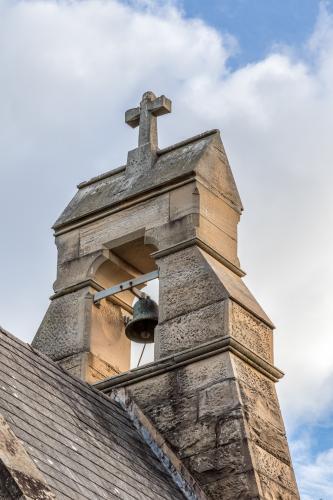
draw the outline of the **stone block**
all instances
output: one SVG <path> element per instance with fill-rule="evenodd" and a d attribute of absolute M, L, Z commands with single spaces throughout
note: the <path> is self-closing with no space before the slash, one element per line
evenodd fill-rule
<path fill-rule="evenodd" d="M 199 399 L 198 414 L 199 420 L 211 419 L 223 416 L 240 407 L 240 401 L 236 383 L 234 379 L 229 379 L 202 390 L 199 393 Z"/>
<path fill-rule="evenodd" d="M 237 241 L 227 234 L 213 223 L 209 220 L 202 216 L 200 216 L 199 223 L 197 229 L 197 237 L 206 244 L 212 248 L 230 262 L 237 267 L 239 267 L 239 261 L 237 257 Z"/>
<path fill-rule="evenodd" d="M 84 324 L 82 321 L 85 315 L 85 310 L 87 303 L 86 296 L 90 289 L 87 287 L 72 293 L 58 297 L 52 300 L 35 337 L 32 343 L 33 347 L 40 350 L 53 359 L 59 359 L 83 351 L 89 350 L 89 340 L 86 334 L 87 330 L 83 328 Z M 90 308 L 92 303 L 90 299 Z"/>
<path fill-rule="evenodd" d="M 195 395 L 201 390 L 223 381 L 233 376 L 233 369 L 230 357 L 230 353 L 226 352 L 222 352 L 207 359 L 200 360 L 187 365 L 178 369 L 176 376 L 178 394 L 186 396 Z"/>
<path fill-rule="evenodd" d="M 145 409 L 147 413 L 159 430 L 163 434 L 169 439 L 172 444 L 173 440 L 173 437 L 178 435 L 181 431 L 183 429 L 197 421 L 198 413 L 198 398 L 194 396 L 194 397 L 178 399 L 173 399 L 169 401 L 164 401 L 160 404 Z"/>
<path fill-rule="evenodd" d="M 93 384 L 99 381 L 104 379 L 118 374 L 120 372 L 116 368 L 99 357 L 90 352 L 86 354 L 86 361 L 85 365 L 86 371 L 84 378 L 89 384 Z M 116 363 L 117 358 L 113 359 Z"/>
<path fill-rule="evenodd" d="M 261 320 L 248 312 L 238 304 L 231 300 L 229 303 L 230 310 L 229 319 L 230 323 L 229 325 L 230 335 L 252 351 L 257 354 L 270 363 L 273 363 L 273 332 L 271 328 Z"/>
<path fill-rule="evenodd" d="M 169 221 L 169 194 L 165 193 L 153 199 L 139 203 L 134 206 L 112 214 L 84 226 L 80 230 L 80 255 L 84 255 L 101 249 L 103 245 L 107 245 L 114 240 L 130 233 L 143 229 L 147 230 L 153 227 L 161 225 Z"/>
<path fill-rule="evenodd" d="M 79 257 L 79 242 L 80 244 L 79 235 L 79 229 L 74 229 L 69 232 L 60 235 L 56 237 L 55 241 L 57 246 L 58 254 L 58 266 L 64 262 L 74 259 Z"/>
<path fill-rule="evenodd" d="M 244 421 L 243 423 L 244 416 L 242 410 L 236 410 L 228 414 L 227 418 L 219 419 L 216 425 L 216 442 L 218 446 L 222 446 L 245 437 Z"/>
<path fill-rule="evenodd" d="M 232 361 L 235 368 L 235 375 L 240 381 L 245 383 L 248 387 L 253 389 L 257 391 L 265 398 L 273 400 L 277 400 L 277 396 L 274 382 L 269 379 L 243 360 L 236 356 L 232 355 Z"/>
<path fill-rule="evenodd" d="M 227 475 L 214 481 L 208 483 L 203 486 L 203 488 L 207 496 L 211 500 L 260 500 L 259 494 L 254 484 L 250 483 L 255 483 L 255 479 L 251 477 L 251 473 L 239 473 L 241 474 Z"/>
<path fill-rule="evenodd" d="M 192 182 L 181 187 L 173 190 L 170 193 L 170 220 L 173 221 L 181 218 L 187 215 L 199 212 L 199 197 L 195 182 Z"/>
<path fill-rule="evenodd" d="M 208 450 L 215 448 L 216 444 L 216 435 L 215 422 L 192 422 L 188 421 L 186 426 L 182 428 L 180 432 L 177 432 L 177 428 L 169 437 L 170 441 L 177 450 L 178 455 L 182 460 L 195 454 L 200 454 Z"/>
<path fill-rule="evenodd" d="M 165 373 L 164 373 L 137 383 L 129 387 L 131 393 L 142 410 L 152 407 L 163 402 L 166 404 L 177 397 L 183 397 L 184 395 L 178 392 L 177 373 L 176 371 L 170 371 Z"/>
<path fill-rule="evenodd" d="M 160 271 L 160 284 L 159 301 L 160 305 L 159 316 L 160 323 L 204 307 L 213 303 L 228 298 L 223 285 L 207 263 L 207 262 L 199 248 L 195 246 L 191 246 L 175 253 L 158 259 L 158 263 Z"/>
<path fill-rule="evenodd" d="M 216 477 L 221 477 L 221 475 L 232 475 L 239 474 L 246 471 L 248 467 L 247 453 L 244 449 L 244 445 L 242 441 L 236 441 L 226 445 L 217 447 L 206 451 L 202 451 L 200 454 L 194 455 L 187 460 L 186 461 L 191 471 L 197 475 L 200 474 L 201 482 L 205 483 L 205 474 L 211 480 L 216 474 Z"/>
<path fill-rule="evenodd" d="M 158 325 L 155 331 L 156 338 L 157 338 L 155 354 L 158 359 L 169 355 L 198 345 L 223 336 L 225 333 L 225 313 L 226 301 L 222 301 L 207 306 L 177 317 Z"/>
<path fill-rule="evenodd" d="M 195 213 L 193 214 L 189 214 L 177 219 L 168 222 L 147 230 L 145 235 L 146 241 L 152 243 L 160 250 L 164 250 L 174 246 L 190 239 L 193 239 L 196 235 L 196 228 L 199 223 L 199 216 Z"/>
<path fill-rule="evenodd" d="M 86 280 L 90 278 L 89 271 L 94 262 L 101 254 L 100 252 L 95 252 L 80 258 L 70 260 L 58 265 L 57 272 L 57 278 L 54 284 L 54 288 L 55 292 L 76 284 Z"/>
<path fill-rule="evenodd" d="M 237 225 L 239 221 L 240 214 L 230 207 L 226 200 L 220 197 L 218 197 L 209 189 L 200 183 L 198 186 L 200 201 L 200 215 L 212 223 L 216 227 L 222 230 L 228 236 L 235 241 L 237 240 Z"/>
<path fill-rule="evenodd" d="M 244 407 L 245 414 L 249 415 L 253 414 L 260 415 L 262 419 L 274 427 L 278 429 L 282 432 L 284 432 L 284 427 L 283 422 L 281 416 L 280 409 L 277 400 L 273 401 L 263 397 L 254 389 L 250 388 L 241 382 L 239 382 L 240 393 L 241 395 L 241 400 Z"/>
<path fill-rule="evenodd" d="M 293 471 L 291 467 L 256 445 L 252 446 L 253 455 L 255 459 L 255 467 L 260 476 L 264 476 L 268 478 L 273 482 L 278 484 L 281 487 L 295 494 L 298 494 Z"/>
<path fill-rule="evenodd" d="M 69 356 L 59 361 L 58 364 L 70 373 L 75 376 L 79 378 L 83 378 L 84 376 L 84 363 L 86 355 L 85 351 L 80 353 Z"/>
<path fill-rule="evenodd" d="M 260 483 L 262 491 L 262 498 L 266 500 L 299 500 L 299 495 L 297 491 L 290 491 L 283 487 L 279 484 L 265 476 L 261 475 L 260 478 Z"/>
<path fill-rule="evenodd" d="M 261 418 L 261 416 L 254 413 L 246 413 L 246 419 L 248 426 L 249 438 L 257 445 L 269 453 L 285 463 L 290 464 L 290 457 L 286 434 L 279 429 L 275 428 L 272 424 Z"/>

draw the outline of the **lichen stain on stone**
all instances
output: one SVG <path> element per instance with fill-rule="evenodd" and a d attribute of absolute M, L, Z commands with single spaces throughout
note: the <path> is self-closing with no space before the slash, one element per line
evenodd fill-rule
<path fill-rule="evenodd" d="M 4 441 L 4 444 L 8 453 L 13 456 L 18 452 L 18 448 L 17 444 L 15 440 L 16 439 L 11 436 L 9 437 L 7 436 Z"/>
<path fill-rule="evenodd" d="M 18 470 L 12 470 L 12 475 L 15 479 L 22 490 L 27 496 L 35 500 L 48 500 L 56 498 L 41 481 L 30 476 L 25 474 Z"/>

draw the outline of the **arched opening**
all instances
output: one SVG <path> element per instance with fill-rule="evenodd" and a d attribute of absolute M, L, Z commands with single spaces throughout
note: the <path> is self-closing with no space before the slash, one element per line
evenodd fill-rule
<path fill-rule="evenodd" d="M 158 249 L 152 244 L 145 244 L 143 235 L 136 238 L 128 241 L 114 241 L 108 246 L 104 253 L 105 259 L 94 274 L 94 279 L 103 289 L 108 290 L 128 281 L 158 270 L 152 254 Z M 125 322 L 131 320 L 133 313 L 133 307 L 138 298 L 131 288 L 112 293 L 112 294 L 103 299 L 114 305 L 114 308 L 121 311 L 121 318 L 124 324 L 119 325 L 119 314 L 116 321 L 109 321 L 108 328 L 114 329 L 114 335 L 120 340 L 120 335 L 125 336 L 125 326 Z M 130 356 L 129 368 L 133 368 L 147 363 L 153 361 L 154 357 L 154 343 L 144 344 L 130 341 Z M 135 288 L 148 295 L 158 304 L 158 277 L 153 280 L 135 286 Z M 120 345 L 118 357 L 120 358 L 128 356 L 126 341 L 123 340 Z M 110 341 L 109 342 L 109 349 L 115 348 Z M 119 363 L 118 367 L 124 366 L 125 363 Z M 105 341 L 103 341 L 103 349 L 105 349 Z M 98 344 L 94 349 L 98 352 Z M 96 337 L 96 345 L 98 342 L 98 337 Z"/>

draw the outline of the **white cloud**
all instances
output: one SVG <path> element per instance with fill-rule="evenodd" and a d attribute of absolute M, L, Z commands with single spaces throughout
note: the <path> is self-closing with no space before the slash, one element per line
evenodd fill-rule
<path fill-rule="evenodd" d="M 311 453 L 311 440 L 305 433 L 299 441 L 291 443 L 291 448 L 293 453 L 294 465 L 297 475 L 300 488 L 300 492 L 302 500 L 327 500 L 333 498 L 333 448 L 324 451 L 313 457 Z"/>
<path fill-rule="evenodd" d="M 327 382 L 332 376 L 331 294 L 333 241 L 331 200 L 333 144 L 332 139 L 333 85 L 333 36 L 332 19 L 323 8 L 314 34 L 308 44 L 307 60 L 298 60 L 291 51 L 277 49 L 267 58 L 234 71 L 228 69 L 228 60 L 235 45 L 199 20 L 186 20 L 173 4 L 136 2 L 126 6 L 115 1 L 18 1 L 0 0 L 0 62 L 1 74 L 0 109 L 1 193 L 0 225 L 2 232 L 0 321 L 8 329 L 25 339 L 31 338 L 45 310 L 55 272 L 55 254 L 49 227 L 74 192 L 76 183 L 125 162 L 127 150 L 135 146 L 136 134 L 122 123 L 124 110 L 137 104 L 143 91 L 150 89 L 170 96 L 174 103 L 174 115 L 160 119 L 161 144 L 166 145 L 208 128 L 221 127 L 224 141 L 246 209 L 240 228 L 240 250 L 242 265 L 249 273 L 248 284 L 277 325 L 276 338 L 277 363 L 288 375 L 279 385 L 283 406 L 290 426 L 307 419 L 314 420 L 332 401 L 333 395 Z"/>

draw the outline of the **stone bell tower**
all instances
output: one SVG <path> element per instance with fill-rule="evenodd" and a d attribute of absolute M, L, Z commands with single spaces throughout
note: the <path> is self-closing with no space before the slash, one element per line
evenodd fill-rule
<path fill-rule="evenodd" d="M 171 102 L 164 96 L 156 98 L 152 92 L 146 92 L 139 106 L 126 112 L 126 122 L 133 127 L 139 126 L 139 145 L 129 153 L 126 165 L 80 184 L 78 192 L 54 225 L 58 254 L 58 271 L 50 306 L 33 342 L 34 345 L 73 372 L 90 382 L 101 380 L 95 387 L 126 405 L 129 399 L 134 399 L 204 490 L 208 498 L 225 500 L 244 499 L 290 500 L 299 498 L 275 386 L 283 373 L 273 365 L 273 324 L 241 279 L 244 275 L 237 256 L 237 226 L 243 208 L 218 130 L 212 130 L 161 150 L 157 141 L 157 117 L 171 111 Z M 132 313 L 133 294 L 128 286 L 113 294 L 119 283 L 138 280 L 148 273 L 159 275 L 159 317 L 155 332 L 155 353 L 153 363 L 129 371 L 130 343 L 124 333 L 124 316 Z"/>

